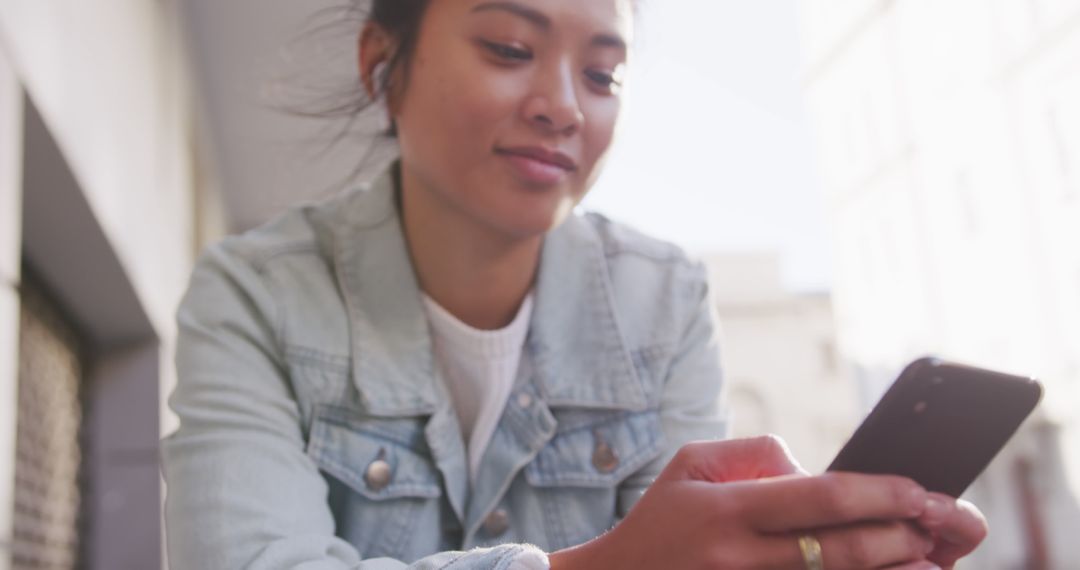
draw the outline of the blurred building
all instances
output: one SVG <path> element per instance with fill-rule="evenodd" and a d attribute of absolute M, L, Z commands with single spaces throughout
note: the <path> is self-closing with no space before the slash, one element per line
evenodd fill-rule
<path fill-rule="evenodd" d="M 969 563 L 972 568 L 1080 568 L 1080 514 L 1075 497 L 1080 485 L 1080 18 L 1080 3 L 1070 0 L 845 1 L 803 0 L 806 92 L 816 131 L 834 231 L 835 297 L 841 353 L 855 364 L 867 407 L 908 360 L 925 353 L 1040 377 L 1048 387 L 1041 407 L 970 493 L 991 518 L 992 536 Z"/>
<path fill-rule="evenodd" d="M 195 249 L 218 218 L 195 215 L 215 212 L 195 161 L 196 135 L 172 2 L 40 0 L 0 1 L 0 569 L 49 568 L 127 569 L 161 567 L 161 487 L 157 456 L 164 397 L 171 387 L 174 308 L 186 284 Z"/>
<path fill-rule="evenodd" d="M 768 253 L 710 255 L 706 260 L 723 335 L 722 352 L 729 410 L 732 415 L 732 433 L 736 438 L 771 433 L 779 435 L 787 441 L 794 455 L 811 472 L 823 472 L 856 426 L 861 416 L 855 383 L 849 369 L 839 359 L 831 300 L 827 293 L 792 293 L 783 286 L 779 256 Z"/>

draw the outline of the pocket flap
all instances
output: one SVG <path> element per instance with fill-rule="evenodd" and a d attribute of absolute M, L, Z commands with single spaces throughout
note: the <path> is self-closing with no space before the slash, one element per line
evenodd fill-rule
<path fill-rule="evenodd" d="M 531 484 L 540 487 L 565 486 L 594 487 L 611 487 L 630 476 L 660 454 L 664 443 L 658 411 L 642 412 L 608 412 L 604 413 L 575 411 L 556 414 L 561 428 L 525 469 L 526 480 Z"/>
<path fill-rule="evenodd" d="M 316 414 L 310 434 L 307 452 L 321 470 L 335 477 L 357 492 L 370 499 L 379 500 L 406 497 L 435 498 L 440 496 L 439 474 L 429 458 L 419 422 L 411 419 L 382 419 L 358 418 L 354 412 L 342 409 L 322 406 Z M 390 474 L 389 482 L 377 489 L 368 485 L 365 475 L 370 466 L 379 459 L 389 464 Z"/>

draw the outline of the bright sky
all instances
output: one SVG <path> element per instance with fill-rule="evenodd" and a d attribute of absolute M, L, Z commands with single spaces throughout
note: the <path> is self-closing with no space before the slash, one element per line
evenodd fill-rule
<path fill-rule="evenodd" d="M 588 197 L 585 206 L 700 254 L 729 251 L 777 251 L 783 256 L 785 283 L 798 290 L 823 290 L 829 286 L 829 248 L 824 207 L 799 80 L 800 62 L 796 0 L 646 0 L 638 47 L 627 91 L 628 104 L 620 136 L 603 178 Z"/>

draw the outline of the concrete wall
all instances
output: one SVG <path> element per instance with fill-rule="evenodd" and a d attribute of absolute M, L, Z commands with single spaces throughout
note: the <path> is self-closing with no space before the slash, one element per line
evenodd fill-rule
<path fill-rule="evenodd" d="M 163 527 L 159 525 L 162 490 L 158 468 L 159 412 L 151 405 L 131 405 L 132 402 L 151 403 L 159 400 L 159 383 L 146 381 L 158 378 L 160 348 L 154 339 L 144 341 L 98 354 L 86 380 L 89 388 L 84 428 L 93 435 L 93 443 L 84 452 L 86 478 L 92 490 L 87 511 L 91 517 L 82 538 L 85 544 L 83 565 L 89 569 L 153 568 L 163 555 Z"/>
<path fill-rule="evenodd" d="M 4 52 L 0 48 L 0 570 L 8 570 L 10 559 L 9 546 L 12 535 L 12 518 L 14 495 L 14 463 L 3 459 L 13 457 L 15 453 L 16 409 L 17 395 L 16 391 L 18 327 L 18 296 L 15 286 L 19 279 L 20 221 L 22 142 L 22 91 Z"/>
<path fill-rule="evenodd" d="M 164 17 L 171 3 L 118 0 L 103 4 L 68 0 L 4 0 L 0 35 L 18 76 L 56 140 L 87 200 L 131 279 L 153 325 L 163 337 L 171 337 L 174 306 L 185 285 L 193 254 L 190 115 L 184 69 L 180 62 L 176 22 Z"/>
<path fill-rule="evenodd" d="M 161 540 L 158 526 L 139 522 L 160 517 L 160 479 L 157 473 L 157 438 L 175 423 L 163 406 L 173 383 L 174 310 L 187 281 L 196 248 L 196 206 L 220 202 L 212 192 L 196 192 L 196 181 L 211 177 L 208 167 L 195 179 L 192 155 L 197 146 L 175 2 L 46 0 L 3 0 L 0 4 L 0 546 L 10 534 L 15 410 L 2 407 L 14 406 L 17 299 L 14 288 L 22 252 L 44 267 L 49 286 L 57 291 L 94 343 L 88 375 L 86 428 L 94 444 L 87 449 L 86 463 L 93 490 L 87 568 L 155 567 L 160 560 Z M 36 150 L 38 143 L 23 141 L 23 89 L 32 105 L 33 135 L 55 146 L 55 153 Z M 26 221 L 20 217 L 24 149 L 35 176 L 27 180 Z M 0 551 L 0 570 L 4 570 L 9 558 Z M 45 192 L 64 190 L 63 197 Z"/>
<path fill-rule="evenodd" d="M 157 335 L 124 268 L 50 132 L 31 101 L 26 100 L 24 117 L 23 208 L 22 256 L 81 335 L 83 374 L 80 387 L 82 403 L 82 503 L 81 564 L 86 569 L 154 567 L 160 556 L 160 478 L 158 466 L 160 347 Z"/>

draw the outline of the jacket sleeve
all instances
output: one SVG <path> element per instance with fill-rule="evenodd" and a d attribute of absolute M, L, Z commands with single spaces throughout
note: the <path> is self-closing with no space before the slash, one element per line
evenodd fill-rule
<path fill-rule="evenodd" d="M 274 325 L 278 317 L 272 292 L 252 265 L 221 244 L 208 250 L 200 259 L 178 313 L 177 384 L 169 403 L 180 419 L 179 429 L 162 441 L 162 461 L 167 490 L 165 512 L 169 561 L 171 569 L 303 569 L 307 570 L 437 568 L 453 563 L 455 568 L 547 568 L 545 553 L 526 545 L 509 545 L 476 551 L 440 553 L 411 564 L 385 559 L 362 561 L 354 546 L 335 536 L 326 482 L 306 453 L 299 408 L 291 389 Z"/>
<path fill-rule="evenodd" d="M 623 482 L 619 492 L 617 517 L 624 517 L 681 447 L 690 441 L 724 439 L 727 435 L 727 425 L 721 396 L 722 380 L 719 333 L 715 310 L 704 267 L 698 264 L 693 267 L 694 278 L 687 294 L 692 308 L 677 349 L 664 379 L 660 404 L 661 426 L 665 441 L 664 450 L 657 458 Z"/>

